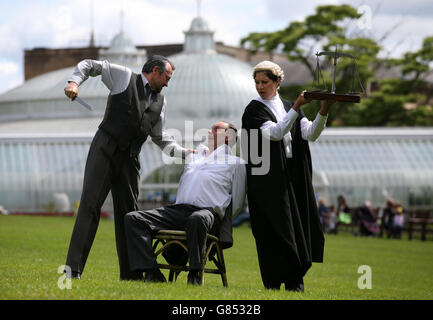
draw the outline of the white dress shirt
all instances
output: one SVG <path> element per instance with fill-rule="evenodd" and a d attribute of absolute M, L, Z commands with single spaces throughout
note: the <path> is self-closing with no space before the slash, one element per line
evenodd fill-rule
<path fill-rule="evenodd" d="M 292 139 L 290 131 L 299 114 L 295 110 L 291 109 L 287 113 L 278 93 L 275 96 L 269 99 L 262 99 L 259 95 L 256 100 L 266 105 L 272 112 L 277 120 L 277 123 L 270 121 L 264 122 L 260 128 L 265 135 L 271 139 L 269 140 L 276 141 L 283 140 L 287 159 L 292 157 L 291 143 Z M 301 128 L 302 138 L 305 140 L 314 141 L 318 138 L 325 127 L 326 123 L 327 117 L 318 113 L 314 121 L 309 121 L 305 116 L 301 120 Z"/>
<path fill-rule="evenodd" d="M 207 156 L 206 153 L 210 150 L 202 144 L 197 149 L 197 154 L 191 153 L 187 158 L 184 170 L 179 183 L 176 204 L 189 204 L 201 207 L 210 207 L 223 219 L 226 209 L 232 200 L 232 213 L 234 218 L 243 208 L 246 192 L 246 173 L 245 162 L 241 159 L 233 155 L 230 148 L 226 145 L 222 145 Z"/>
<path fill-rule="evenodd" d="M 82 61 L 78 64 L 68 82 L 72 81 L 80 85 L 90 76 L 95 77 L 101 75 L 101 80 L 110 91 L 111 95 L 119 94 L 126 90 L 129 84 L 131 78 L 132 72 L 129 68 L 115 64 L 111 64 L 107 60 L 101 61 L 87 59 Z M 152 129 L 150 133 L 150 136 L 152 140 L 158 147 L 169 155 L 171 150 L 173 150 L 176 157 L 181 157 L 186 150 L 176 143 L 173 137 L 168 135 L 165 129 L 165 120 L 166 100 L 164 96 L 164 100 L 159 120 Z M 141 78 L 145 87 L 148 82 L 142 73 Z M 147 108 L 150 104 L 151 95 L 148 95 Z"/>

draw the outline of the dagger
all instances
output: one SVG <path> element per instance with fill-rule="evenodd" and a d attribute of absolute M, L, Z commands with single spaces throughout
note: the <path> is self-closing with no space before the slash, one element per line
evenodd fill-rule
<path fill-rule="evenodd" d="M 75 97 L 74 101 L 76 101 L 87 109 L 91 111 L 94 109 L 88 104 L 80 98 L 78 96 L 76 97 Z"/>

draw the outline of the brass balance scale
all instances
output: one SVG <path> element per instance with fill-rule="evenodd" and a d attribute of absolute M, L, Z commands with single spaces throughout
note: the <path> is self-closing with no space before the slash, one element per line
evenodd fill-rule
<path fill-rule="evenodd" d="M 356 62 L 356 58 L 352 55 L 342 52 L 338 52 L 336 47 L 335 52 L 330 52 L 326 51 L 316 53 L 316 68 L 315 72 L 316 76 L 313 83 L 313 87 L 317 82 L 316 88 L 320 86 L 320 80 L 321 78 L 325 89 L 317 90 L 312 90 L 304 92 L 304 98 L 312 100 L 330 100 L 343 102 L 358 103 L 361 101 L 361 93 L 364 93 L 364 89 L 360 80 L 357 68 Z M 352 78 L 352 88 L 348 93 L 344 94 L 340 93 L 336 93 L 336 87 L 335 82 L 337 67 L 337 60 L 342 57 L 351 58 L 354 62 Z M 333 58 L 332 77 L 332 86 L 331 91 L 329 91 L 324 80 L 319 63 L 319 56 L 330 56 Z M 356 76 L 357 78 L 362 92 L 354 92 L 354 81 Z"/>

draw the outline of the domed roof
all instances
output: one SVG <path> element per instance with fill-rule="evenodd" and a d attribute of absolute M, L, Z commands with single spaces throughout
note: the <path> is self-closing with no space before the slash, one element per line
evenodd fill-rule
<path fill-rule="evenodd" d="M 109 49 L 105 50 L 101 49 L 99 53 L 100 57 L 100 60 L 107 60 L 113 63 L 129 67 L 136 72 L 141 72 L 141 69 L 146 60 L 146 50 L 142 49 L 138 50 L 131 39 L 122 31 L 114 37 L 111 42 Z"/>
<path fill-rule="evenodd" d="M 167 127 L 173 127 L 181 130 L 185 128 L 185 121 L 194 121 L 194 131 L 201 128 L 206 129 L 216 122 L 224 120 L 240 126 L 241 118 L 244 109 L 251 99 L 257 96 L 253 79 L 251 66 L 237 59 L 216 52 L 213 37 L 214 32 L 210 30 L 206 21 L 200 16 L 193 20 L 189 30 L 185 32 L 185 43 L 183 52 L 170 57 L 175 66 L 175 71 L 168 87 L 164 89 L 163 93 L 167 100 Z"/>
<path fill-rule="evenodd" d="M 213 31 L 209 31 L 207 23 L 203 18 L 199 17 L 193 20 L 190 30 L 185 33 L 185 48 L 182 53 L 169 57 L 176 67 L 168 87 L 162 91 L 167 100 L 166 127 L 185 131 L 185 121 L 194 121 L 194 130 L 201 128 L 209 128 L 214 122 L 223 120 L 231 122 L 239 126 L 243 110 L 250 100 L 257 96 L 252 75 L 251 66 L 227 55 L 219 54 L 214 50 Z M 9 91 L 0 96 L 0 122 L 19 120 L 80 118 L 84 120 L 96 117 L 101 120 L 105 111 L 106 103 L 109 92 L 99 77 L 90 77 L 79 88 L 79 96 L 94 108 L 91 113 L 76 102 L 72 102 L 64 96 L 64 88 L 75 67 L 70 67 L 44 74 L 26 81 L 23 85 Z M 106 59 L 111 62 L 124 65 L 139 73 L 144 62 L 145 52 L 132 48 L 132 42 L 124 33 L 120 33 L 113 38 L 111 46 L 108 50 L 100 50 L 101 60 Z M 190 36 L 194 38 L 189 47 L 186 46 Z M 124 63 L 119 62 L 120 58 L 124 59 Z"/>
<path fill-rule="evenodd" d="M 189 31 L 210 31 L 209 25 L 208 24 L 206 20 L 199 16 L 199 17 L 194 18 L 191 23 Z"/>
<path fill-rule="evenodd" d="M 121 32 L 115 36 L 112 40 L 110 46 L 110 48 L 105 52 L 112 53 L 119 53 L 123 54 L 128 53 L 136 53 L 137 49 L 134 44 L 130 37 L 129 37 L 123 32 Z"/>
<path fill-rule="evenodd" d="M 69 67 L 46 73 L 28 80 L 23 84 L 1 95 L 0 96 L 0 122 L 7 121 L 31 119 L 64 118 L 75 118 L 102 117 L 105 111 L 106 101 L 109 91 L 103 83 L 100 77 L 89 77 L 79 88 L 79 96 L 93 107 L 93 111 L 89 111 L 78 104 L 67 99 L 64 93 L 64 88 L 75 67 Z M 109 49 L 106 50 L 100 49 L 100 60 L 107 60 L 111 63 L 120 64 L 126 66 L 135 72 L 140 73 L 142 66 L 146 59 L 146 51 L 136 49 L 131 39 L 125 34 L 121 32 L 113 38 Z"/>
<path fill-rule="evenodd" d="M 108 96 L 109 92 L 99 77 L 91 78 L 80 86 L 79 93 L 81 97 L 94 107 L 93 113 L 87 110 L 76 103 L 69 100 L 64 94 L 64 88 L 67 84 L 67 80 L 73 72 L 74 67 L 57 70 L 41 75 L 26 81 L 24 84 L 13 89 L 0 96 L 0 122 L 7 121 L 30 119 L 73 117 L 89 117 L 102 115 L 105 107 L 104 99 Z"/>
<path fill-rule="evenodd" d="M 251 100 L 257 96 L 250 66 L 238 60 L 226 55 L 215 53 L 182 53 L 170 57 L 176 68 L 168 87 L 164 89 L 163 93 L 167 100 L 167 128 L 177 128 L 181 130 L 185 127 L 184 121 L 194 121 L 194 131 L 200 128 L 209 128 L 214 123 L 222 120 L 231 122 L 239 127 L 244 109 Z"/>
<path fill-rule="evenodd" d="M 189 53 L 195 52 L 208 53 L 215 53 L 215 44 L 213 38 L 214 32 L 210 30 L 207 22 L 200 16 L 193 19 L 190 26 L 189 30 L 184 32 L 185 34 L 184 52 Z"/>

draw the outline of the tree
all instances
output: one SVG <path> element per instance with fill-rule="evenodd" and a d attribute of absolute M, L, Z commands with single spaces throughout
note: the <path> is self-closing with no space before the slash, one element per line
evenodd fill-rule
<path fill-rule="evenodd" d="M 417 126 L 433 125 L 433 111 L 430 102 L 433 97 L 432 85 L 426 82 L 426 77 L 431 71 L 430 67 L 433 60 L 433 37 L 427 37 L 424 41 L 421 49 L 415 52 L 406 52 L 401 59 L 379 59 L 378 55 L 382 48 L 376 40 L 354 35 L 349 37 L 348 27 L 342 23 L 362 17 L 355 9 L 349 5 L 329 6 L 318 6 L 314 14 L 306 17 L 304 21 L 291 22 L 285 29 L 274 32 L 252 33 L 241 40 L 241 44 L 254 53 L 259 50 L 270 52 L 280 50 L 287 54 L 288 60 L 300 62 L 306 66 L 310 72 L 312 81 L 308 83 L 292 85 L 280 89 L 280 96 L 293 100 L 298 96 L 300 91 L 312 88 L 312 82 L 316 76 L 316 65 L 313 56 L 314 50 L 319 47 L 324 51 L 334 51 L 337 46 L 339 51 L 351 54 L 356 57 L 356 65 L 360 80 L 366 91 L 369 84 L 373 82 L 377 84 L 378 89 L 362 99 L 359 104 L 337 103 L 331 108 L 328 118 L 328 126 Z M 336 84 L 337 92 L 343 93 L 361 90 L 357 77 L 354 78 L 354 65 L 352 59 L 339 58 L 337 66 Z M 401 77 L 390 79 L 376 79 L 375 72 L 380 67 L 397 68 L 401 69 Z M 331 88 L 331 73 L 326 71 L 332 63 L 332 57 L 327 56 L 320 61 L 326 86 Z M 303 109 L 308 118 L 314 118 L 320 103 L 316 101 L 307 105 Z M 388 32 L 382 39 L 391 34 Z"/>
<path fill-rule="evenodd" d="M 433 37 L 428 37 L 424 39 L 422 47 L 418 51 L 405 53 L 401 59 L 389 59 L 386 64 L 389 67 L 398 67 L 401 73 L 399 78 L 381 79 L 378 83 L 379 90 L 375 92 L 363 101 L 360 108 L 352 110 L 351 115 L 346 114 L 343 122 L 347 125 L 399 126 L 429 126 L 433 125 L 433 111 L 432 106 L 428 104 L 431 98 L 432 92 L 432 85 L 425 80 L 427 76 L 431 71 L 430 66 L 433 61 Z M 364 123 L 358 119 L 369 119 L 368 123 Z"/>
<path fill-rule="evenodd" d="M 328 42 L 332 39 L 345 39 L 345 28 L 338 23 L 346 19 L 358 19 L 361 15 L 352 7 L 348 5 L 326 5 L 326 6 L 317 6 L 315 14 L 306 17 L 304 22 L 295 21 L 289 24 L 285 29 L 275 32 L 251 33 L 240 41 L 242 46 L 247 46 L 250 51 L 254 53 L 260 50 L 271 52 L 278 49 L 286 53 L 289 60 L 295 61 L 299 61 L 307 67 L 311 74 L 313 79 L 315 75 L 315 63 L 311 59 L 315 50 L 320 43 Z"/>
<path fill-rule="evenodd" d="M 309 89 L 313 87 L 312 83 L 316 76 L 316 62 L 314 58 L 314 50 L 320 47 L 325 51 L 334 51 L 338 45 L 338 51 L 343 51 L 356 56 L 356 70 L 364 87 L 366 82 L 372 79 L 374 73 L 371 68 L 371 64 L 377 61 L 377 55 L 381 48 L 374 40 L 367 38 L 346 38 L 347 27 L 343 26 L 344 21 L 352 21 L 361 17 L 355 8 L 348 5 L 328 5 L 317 7 L 314 14 L 306 17 L 304 21 L 291 22 L 285 29 L 274 32 L 257 33 L 251 33 L 240 41 L 242 45 L 248 47 L 251 52 L 262 50 L 269 52 L 279 49 L 285 53 L 290 61 L 299 61 L 307 67 L 311 75 L 311 83 L 281 88 L 280 93 L 284 98 L 295 99 L 302 89 Z M 361 91 L 357 77 L 354 78 L 355 65 L 352 59 L 343 58 L 338 60 L 336 86 L 338 92 Z M 326 86 L 331 88 L 331 73 L 327 71 L 332 63 L 331 58 L 321 58 L 320 65 Z M 328 123 L 339 122 L 339 115 L 347 110 L 347 105 L 338 104 L 332 108 L 328 118 Z M 313 103 L 303 109 L 308 118 L 315 115 L 318 103 Z"/>
<path fill-rule="evenodd" d="M 433 36 L 424 38 L 422 46 L 417 52 L 406 52 L 401 59 L 390 59 L 388 62 L 388 66 L 392 66 L 392 65 L 400 67 L 402 76 L 407 85 L 407 90 L 411 91 L 420 90 L 425 90 L 425 84 L 426 86 L 425 78 L 430 72 L 430 65 L 433 61 Z M 427 90 L 426 103 L 430 100 L 432 94 L 431 90 Z"/>
<path fill-rule="evenodd" d="M 337 45 L 339 51 L 343 51 L 356 57 L 355 61 L 345 58 L 339 58 L 337 66 L 336 87 L 338 92 L 342 93 L 353 92 L 358 92 L 361 94 L 365 89 L 366 83 L 372 81 L 375 75 L 371 65 L 379 62 L 377 56 L 381 48 L 374 40 L 367 38 L 354 38 L 350 39 L 334 38 L 330 38 L 328 44 L 322 48 L 326 51 L 333 51 Z M 351 118 L 352 118 L 360 104 L 351 105 L 347 103 L 337 103 L 332 107 L 328 116 L 328 123 L 332 125 L 346 125 Z M 312 84 L 305 84 L 303 85 L 295 85 L 281 88 L 280 93 L 282 96 L 290 99 L 295 99 L 299 92 L 306 88 L 311 88 Z M 308 118 L 314 117 L 317 111 L 318 102 L 314 102 L 303 109 Z M 324 80 L 328 89 L 331 87 L 331 72 L 323 72 Z M 328 69 L 331 64 L 331 58 L 326 61 L 322 61 L 321 66 L 323 70 Z M 352 124 L 358 122 L 354 121 L 349 121 Z M 369 118 L 364 118 L 365 121 Z"/>

